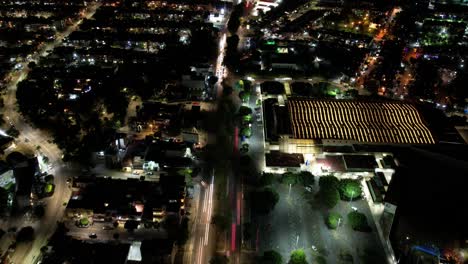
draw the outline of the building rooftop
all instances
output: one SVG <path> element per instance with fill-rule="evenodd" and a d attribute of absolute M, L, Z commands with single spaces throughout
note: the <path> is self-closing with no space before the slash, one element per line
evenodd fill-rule
<path fill-rule="evenodd" d="M 331 100 L 303 99 L 291 98 L 288 103 L 289 114 L 291 121 L 292 133 L 295 138 L 302 139 L 328 139 L 345 140 L 366 143 L 422 144 L 434 144 L 435 140 L 430 130 L 426 125 L 418 111 L 413 105 L 399 102 L 383 102 Z"/>

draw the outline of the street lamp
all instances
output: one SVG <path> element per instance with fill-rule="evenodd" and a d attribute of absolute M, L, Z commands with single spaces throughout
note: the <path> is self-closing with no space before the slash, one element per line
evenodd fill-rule
<path fill-rule="evenodd" d="M 350 202 L 351 202 L 354 195 L 354 190 L 351 190 Z"/>

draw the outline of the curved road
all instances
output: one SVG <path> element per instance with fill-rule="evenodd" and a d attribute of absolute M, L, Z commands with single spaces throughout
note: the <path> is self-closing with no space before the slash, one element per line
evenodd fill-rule
<path fill-rule="evenodd" d="M 48 157 L 52 167 L 48 172 L 55 175 L 55 191 L 52 197 L 44 199 L 46 206 L 45 216 L 40 220 L 33 223 L 29 223 L 25 221 L 24 217 L 9 219 L 8 225 L 18 227 L 30 225 L 35 227 L 35 240 L 31 243 L 19 245 L 15 251 L 10 257 L 11 263 L 36 263 L 40 254 L 40 248 L 47 244 L 48 238 L 52 235 L 56 228 L 56 224 L 62 217 L 65 208 L 64 203 L 68 201 L 70 193 L 66 180 L 69 176 L 70 171 L 62 161 L 62 153 L 55 144 L 49 143 L 52 138 L 47 132 L 38 129 L 31 126 L 18 112 L 16 104 L 16 92 L 17 84 L 28 76 L 29 70 L 25 61 L 22 70 L 14 74 L 12 79 L 6 87 L 6 92 L 4 96 L 5 105 L 3 114 L 7 121 L 14 125 L 20 131 L 20 135 L 15 143 L 20 146 L 28 142 L 29 147 L 41 146 L 40 153 Z M 79 27 L 83 20 L 92 17 L 101 4 L 99 2 L 90 4 L 81 17 L 64 31 L 56 34 L 56 40 L 40 48 L 39 52 L 32 54 L 32 61 L 38 62 L 40 58 L 47 55 L 47 51 L 49 51 L 60 45 L 65 37 L 69 35 Z"/>

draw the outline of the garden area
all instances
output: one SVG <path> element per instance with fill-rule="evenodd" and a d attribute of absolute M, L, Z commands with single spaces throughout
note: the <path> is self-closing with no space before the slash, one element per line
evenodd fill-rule
<path fill-rule="evenodd" d="M 362 187 L 359 181 L 351 179 L 344 179 L 340 180 L 333 176 L 322 176 L 319 181 L 319 185 L 320 189 L 318 193 L 318 198 L 326 208 L 330 209 L 334 208 L 338 203 L 340 199 L 344 201 L 348 201 L 350 202 L 362 198 Z"/>

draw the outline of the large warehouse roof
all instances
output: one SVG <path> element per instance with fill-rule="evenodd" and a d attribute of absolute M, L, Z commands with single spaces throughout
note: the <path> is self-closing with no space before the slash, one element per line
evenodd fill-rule
<path fill-rule="evenodd" d="M 424 144 L 434 144 L 435 140 L 429 129 L 425 125 L 419 113 L 413 105 L 405 103 L 395 102 L 379 102 L 357 101 L 331 100 L 299 99 L 291 98 L 288 103 L 289 113 L 291 121 L 293 137 L 303 139 L 328 139 L 347 140 L 368 143 Z"/>

